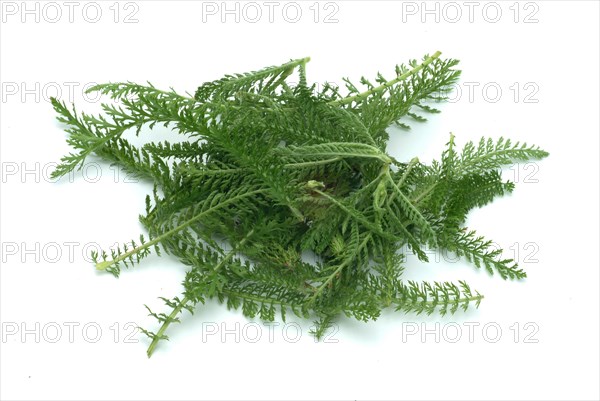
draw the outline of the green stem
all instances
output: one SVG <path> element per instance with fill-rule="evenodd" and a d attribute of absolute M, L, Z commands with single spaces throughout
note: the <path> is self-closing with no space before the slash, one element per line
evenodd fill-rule
<path fill-rule="evenodd" d="M 344 262 L 340 264 L 332 274 L 328 276 L 326 280 L 316 289 L 314 294 L 309 298 L 308 303 L 312 303 L 318 298 L 325 288 L 349 263 L 355 260 L 351 256 L 344 261 Z M 365 238 L 358 247 L 357 252 L 359 252 L 367 243 L 371 239 L 371 235 L 372 234 L 368 233 Z"/>
<path fill-rule="evenodd" d="M 238 292 L 225 289 L 221 292 L 229 297 L 233 296 L 253 301 L 262 303 L 266 303 L 279 305 L 282 307 L 286 307 L 283 301 L 274 298 L 248 294 L 249 293 Z"/>
<path fill-rule="evenodd" d="M 387 155 L 383 153 L 379 154 L 375 154 L 369 155 L 370 154 L 352 153 L 338 153 L 333 152 L 329 153 L 319 153 L 315 155 L 306 153 L 301 156 L 319 156 L 326 155 L 333 156 L 337 158 L 341 157 L 346 158 L 365 158 L 376 159 L 381 161 L 386 164 L 391 164 L 391 159 Z M 327 160 L 332 160 L 331 158 Z"/>
<path fill-rule="evenodd" d="M 191 299 L 185 296 L 173 310 L 154 337 L 148 349 L 147 350 L 147 354 L 150 359 L 159 341 L 164 338 L 164 334 L 171 322 L 175 320 L 176 316 L 180 313 L 183 308 Z"/>
<path fill-rule="evenodd" d="M 368 220 L 361 214 L 349 206 L 345 205 L 331 196 L 324 192 L 323 192 L 316 188 L 313 188 L 312 191 L 320 195 L 331 202 L 336 206 L 341 209 L 352 218 L 359 222 L 363 226 L 372 232 L 385 238 L 392 240 L 396 239 L 394 236 L 382 230 L 374 224 Z"/>
<path fill-rule="evenodd" d="M 398 188 L 402 188 L 403 185 L 409 174 L 412 170 L 413 168 L 419 161 L 418 157 L 413 157 L 409 162 L 402 176 L 397 184 Z"/>
<path fill-rule="evenodd" d="M 395 186 L 400 190 L 413 167 L 419 162 L 419 160 L 416 156 L 415 158 L 411 159 L 406 169 L 398 183 L 396 184 L 394 182 L 389 171 L 385 172 L 387 173 L 387 177 L 390 181 L 392 185 L 397 185 Z M 392 203 L 395 198 L 397 194 L 398 193 L 394 192 L 388 197 L 386 204 L 388 205 Z"/>
<path fill-rule="evenodd" d="M 282 167 L 287 168 L 302 168 L 315 166 L 333 163 L 344 159 L 341 157 L 335 157 L 333 158 L 321 160 L 305 162 L 291 163 L 286 164 Z"/>
<path fill-rule="evenodd" d="M 415 198 L 412 201 L 413 204 L 419 204 L 422 199 L 433 191 L 437 185 L 439 181 L 437 181 L 432 184 L 420 194 Z"/>
<path fill-rule="evenodd" d="M 237 168 L 208 170 L 204 170 L 188 166 L 181 168 L 181 171 L 185 171 L 191 175 L 207 175 L 226 174 L 230 174 L 243 173 L 249 170 L 242 168 Z M 327 159 L 322 160 L 314 161 L 291 163 L 284 164 L 282 167 L 291 169 L 298 168 L 303 168 L 310 167 L 332 163 L 343 160 L 343 157 L 337 157 L 333 158 Z"/>
<path fill-rule="evenodd" d="M 380 92 L 394 85 L 399 82 L 403 81 L 415 74 L 431 63 L 441 55 L 441 51 L 436 51 L 433 55 L 424 60 L 421 64 L 411 70 L 404 73 L 400 75 L 396 78 L 385 83 L 379 86 L 366 91 L 359 94 L 334 101 L 330 102 L 330 104 L 335 105 L 343 105 L 351 103 L 355 101 L 360 101 L 366 98 L 375 93 Z"/>
<path fill-rule="evenodd" d="M 164 334 L 169 326 L 175 319 L 177 316 L 191 299 L 186 295 L 173 310 L 165 321 L 153 339 L 147 351 L 148 357 L 151 357 L 159 341 L 164 338 Z M 218 263 L 212 271 L 213 273 L 218 271 L 238 250 L 254 233 L 254 228 L 245 235 L 245 237 Z"/>
<path fill-rule="evenodd" d="M 333 158 L 364 158 L 376 159 L 379 160 L 385 164 L 391 164 L 393 161 L 388 155 L 375 146 L 362 143 L 338 142 L 331 142 L 327 144 L 332 146 L 343 145 L 360 145 L 360 147 L 366 148 L 370 153 L 361 153 L 337 151 L 333 150 L 329 151 L 320 151 L 314 152 L 306 151 L 306 148 L 302 149 L 302 147 L 289 147 L 294 151 L 300 150 L 300 156 L 319 157 L 324 156 L 332 158 L 327 160 L 333 160 Z"/>
<path fill-rule="evenodd" d="M 141 251 L 158 243 L 164 239 L 187 227 L 201 218 L 213 211 L 238 201 L 243 198 L 265 192 L 264 188 L 263 190 L 257 190 L 245 193 L 226 200 L 211 208 L 205 211 L 200 213 L 184 223 L 172 229 L 148 242 L 120 255 L 120 256 L 112 260 L 100 262 L 95 265 L 98 270 L 103 270 L 132 256 Z"/>
<path fill-rule="evenodd" d="M 419 308 L 428 306 L 429 307 L 435 307 L 439 305 L 439 301 L 424 301 L 404 302 L 404 300 L 398 299 L 393 299 L 392 302 L 398 306 L 396 307 L 404 307 L 405 305 L 414 306 Z M 453 303 L 480 302 L 485 297 L 479 293 L 478 295 L 473 295 L 469 297 L 465 297 L 456 299 L 451 301 Z"/>

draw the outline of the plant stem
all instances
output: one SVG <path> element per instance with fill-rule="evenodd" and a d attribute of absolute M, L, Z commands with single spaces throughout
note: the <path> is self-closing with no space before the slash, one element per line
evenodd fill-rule
<path fill-rule="evenodd" d="M 394 85 L 399 82 L 403 81 L 421 70 L 432 62 L 436 59 L 441 55 L 441 51 L 436 51 L 433 55 L 424 60 L 421 64 L 411 70 L 404 73 L 400 75 L 396 78 L 385 83 L 379 86 L 366 91 L 356 95 L 337 100 L 330 102 L 330 104 L 335 105 L 343 105 L 351 103 L 355 101 L 360 101 L 368 97 L 373 94 L 384 90 Z"/>
<path fill-rule="evenodd" d="M 159 341 L 164 338 L 164 334 L 171 322 L 175 321 L 176 317 L 191 299 L 186 295 L 173 310 L 161 327 L 152 341 L 147 351 L 148 357 L 151 357 Z M 245 236 L 224 258 L 219 261 L 212 271 L 213 273 L 219 270 L 239 249 L 254 233 L 254 229 L 251 229 Z"/>
<path fill-rule="evenodd" d="M 334 158 L 315 161 L 292 163 L 285 164 L 283 167 L 286 168 L 303 168 L 310 167 L 327 164 L 332 163 L 343 160 L 343 158 L 341 157 L 334 157 Z"/>
<path fill-rule="evenodd" d="M 405 170 L 398 183 L 397 184 L 398 188 L 402 188 L 403 185 L 409 174 L 412 170 L 413 168 L 419 161 L 418 157 L 413 157 L 409 162 Z"/>
<path fill-rule="evenodd" d="M 183 308 L 190 300 L 188 297 L 184 297 L 179 303 L 173 310 L 161 327 L 157 333 L 154 337 L 148 349 L 147 350 L 147 354 L 150 359 L 159 341 L 164 338 L 164 333 L 171 323 L 181 311 Z"/>
<path fill-rule="evenodd" d="M 439 181 L 436 181 L 428 187 L 420 194 L 412 200 L 413 204 L 417 204 L 420 203 L 423 198 L 428 195 L 435 189 L 438 184 Z"/>
<path fill-rule="evenodd" d="M 266 190 L 255 190 L 226 200 L 205 211 L 200 213 L 184 223 L 172 229 L 148 242 L 122 254 L 113 260 L 105 261 L 96 264 L 96 268 L 99 270 L 103 270 L 132 256 L 144 249 L 145 249 L 158 243 L 164 239 L 187 227 L 209 213 L 219 208 L 221 208 L 239 200 L 244 197 L 252 196 L 263 192 Z"/>
<path fill-rule="evenodd" d="M 349 264 L 354 261 L 352 258 L 347 258 L 344 262 L 340 264 L 332 274 L 328 276 L 326 280 L 316 289 L 314 294 L 309 298 L 308 302 L 309 304 L 315 301 L 320 295 L 328 284 Z M 358 252 L 366 245 L 371 238 L 371 234 L 369 232 L 365 238 L 360 244 L 358 248 Z"/>
<path fill-rule="evenodd" d="M 430 307 L 434 307 L 439 305 L 439 301 L 424 301 L 406 302 L 402 299 L 393 299 L 392 302 L 397 305 L 397 308 L 401 308 L 407 306 L 405 305 L 411 306 L 415 305 L 421 308 Z M 456 303 L 475 302 L 480 302 L 485 296 L 479 294 L 463 297 L 452 301 Z"/>

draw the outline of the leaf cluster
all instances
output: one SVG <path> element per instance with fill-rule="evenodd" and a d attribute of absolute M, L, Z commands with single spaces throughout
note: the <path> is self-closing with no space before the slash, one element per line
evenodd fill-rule
<path fill-rule="evenodd" d="M 358 84 L 344 78 L 345 89 L 326 84 L 321 90 L 306 81 L 306 58 L 252 72 L 232 75 L 201 85 L 192 97 L 129 82 L 98 85 L 89 89 L 107 96 L 114 102 L 103 104 L 103 114 L 95 117 L 78 111 L 55 99 L 51 100 L 60 121 L 66 125 L 74 152 L 64 157 L 54 173 L 55 178 L 81 167 L 86 157 L 92 153 L 154 183 L 154 192 L 146 197 L 146 212 L 139 217 L 147 233 L 111 251 L 93 255 L 97 267 L 118 276 L 122 268 L 135 265 L 152 252 L 172 254 L 188 267 L 180 296 L 164 300 L 171 314 L 149 312 L 162 324 L 157 332 L 143 330 L 152 340 L 149 356 L 184 309 L 193 312 L 198 304 L 214 298 L 249 317 L 270 321 L 290 314 L 315 320 L 314 334 L 320 337 L 339 314 L 365 321 L 376 319 L 387 306 L 406 312 L 446 314 L 478 305 L 483 297 L 464 283 L 402 281 L 405 254 L 409 250 L 426 262 L 428 249 L 447 249 L 506 279 L 520 279 L 526 276 L 513 261 L 501 258 L 501 251 L 463 226 L 469 211 L 513 190 L 513 182 L 503 182 L 499 168 L 514 161 L 544 158 L 548 154 L 538 148 L 505 140 L 484 139 L 457 149 L 452 134 L 439 160 L 426 165 L 417 159 L 397 161 L 387 153 L 388 127 L 394 123 L 407 128 L 407 120 L 423 121 L 426 113 L 438 112 L 430 104 L 442 99 L 459 77 L 456 60 L 440 60 L 440 52 L 396 67 L 392 77 L 361 78 Z M 139 133 L 158 124 L 182 134 L 182 142 L 149 142 L 138 148 L 123 137 L 127 131 Z"/>

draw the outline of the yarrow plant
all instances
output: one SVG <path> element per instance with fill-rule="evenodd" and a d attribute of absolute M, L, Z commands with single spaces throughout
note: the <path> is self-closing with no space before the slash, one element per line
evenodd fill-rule
<path fill-rule="evenodd" d="M 482 139 L 458 149 L 452 134 L 440 159 L 427 164 L 415 158 L 399 162 L 386 152 L 390 125 L 406 126 L 407 119 L 423 121 L 425 113 L 438 113 L 430 104 L 442 100 L 459 77 L 456 59 L 442 60 L 438 52 L 396 67 L 391 79 L 379 74 L 371 81 L 363 77 L 357 85 L 344 78 L 345 90 L 326 83 L 320 90 L 306 82 L 307 57 L 249 73 L 230 75 L 200 86 L 193 97 L 129 82 L 98 85 L 88 90 L 109 96 L 114 102 L 103 104 L 103 115 L 95 116 L 79 112 L 56 99 L 51 99 L 59 121 L 67 126 L 68 143 L 76 150 L 64 157 L 52 175 L 56 178 L 81 167 L 88 154 L 96 155 L 154 183 L 154 192 L 146 198 L 146 212 L 139 218 L 147 233 L 115 250 L 92 255 L 97 268 L 118 276 L 123 267 L 132 267 L 152 252 L 174 254 L 187 268 L 181 296 L 163 300 L 171 309 L 170 314 L 149 312 L 161 323 L 157 331 L 142 330 L 150 337 L 149 357 L 185 308 L 191 313 L 208 299 L 215 299 L 251 318 L 272 321 L 289 313 L 316 320 L 313 334 L 320 338 L 340 314 L 364 321 L 376 319 L 384 308 L 392 307 L 399 311 L 442 315 L 480 304 L 482 296 L 463 281 L 423 283 L 401 280 L 406 249 L 427 262 L 426 248 L 451 251 L 505 279 L 522 279 L 527 275 L 512 260 L 500 258 L 501 251 L 463 225 L 469 211 L 513 190 L 514 184 L 502 180 L 500 168 L 512 162 L 543 158 L 548 154 L 540 148 L 506 139 Z M 137 134 L 158 124 L 174 129 L 186 139 L 180 142 L 149 142 L 138 148 L 122 136 L 131 129 Z"/>

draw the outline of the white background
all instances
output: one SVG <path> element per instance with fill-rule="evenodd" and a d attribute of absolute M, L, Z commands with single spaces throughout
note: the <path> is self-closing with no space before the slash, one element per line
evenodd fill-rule
<path fill-rule="evenodd" d="M 599 399 L 598 137 L 599 3 L 554 1 L 478 3 L 426 3 L 435 14 L 424 14 L 423 3 L 338 1 L 326 6 L 300 1 L 301 19 L 293 24 L 294 9 L 279 2 L 270 23 L 268 6 L 258 1 L 263 18 L 252 24 L 256 10 L 239 3 L 239 23 L 232 13 L 222 23 L 222 3 L 147 1 L 115 4 L 99 1 L 102 16 L 93 24 L 94 10 L 79 2 L 69 23 L 68 7 L 58 2 L 63 17 L 56 22 L 56 7 L 38 3 L 38 14 L 23 14 L 21 2 L 4 2 L 0 32 L 1 116 L 1 318 L 2 324 L 0 397 L 4 399 L 169 399 L 382 398 L 405 399 Z M 438 50 L 461 61 L 462 76 L 459 95 L 425 124 L 413 124 L 412 132 L 393 130 L 390 152 L 401 160 L 437 158 L 452 131 L 459 145 L 482 137 L 506 137 L 538 144 L 551 154 L 545 161 L 506 169 L 506 177 L 519 180 L 514 193 L 472 213 L 467 224 L 495 241 L 529 273 L 525 282 L 505 282 L 463 262 L 453 263 L 434 257 L 428 266 L 408 257 L 406 278 L 421 280 L 465 280 L 486 296 L 479 309 L 443 318 L 386 312 L 378 322 L 366 324 L 342 319 L 328 341 L 316 344 L 307 333 L 311 323 L 293 319 L 276 327 L 251 322 L 215 303 L 198 308 L 196 315 L 183 314 L 183 325 L 176 325 L 151 359 L 146 358 L 147 339 L 135 335 L 130 342 L 131 322 L 156 330 L 156 323 L 147 317 L 143 303 L 163 312 L 158 296 L 177 296 L 185 269 L 173 258 L 150 258 L 118 279 L 95 271 L 82 250 L 137 238 L 142 229 L 137 220 L 150 185 L 132 182 L 92 157 L 89 169 L 55 183 L 47 178 L 53 164 L 68 151 L 63 130 L 46 98 L 60 88 L 62 100 L 74 101 L 81 110 L 96 111 L 99 103 L 82 95 L 82 87 L 90 82 L 132 81 L 193 92 L 198 85 L 226 73 L 241 72 L 311 55 L 308 80 L 341 82 L 339 78 L 393 74 L 394 64 Z M 169 132 L 159 128 L 153 138 L 169 138 Z M 123 23 L 131 12 L 138 23 Z M 332 24 L 323 22 L 334 11 Z"/>

